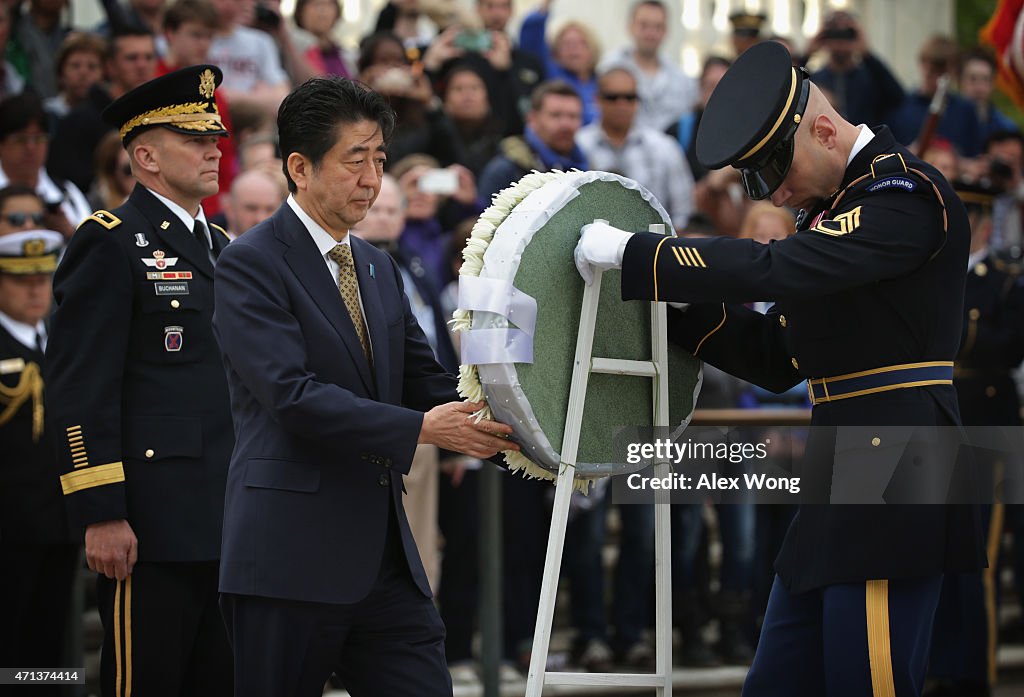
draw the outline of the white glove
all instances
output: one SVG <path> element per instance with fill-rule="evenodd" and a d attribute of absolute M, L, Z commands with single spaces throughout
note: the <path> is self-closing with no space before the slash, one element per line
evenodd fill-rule
<path fill-rule="evenodd" d="M 593 282 L 595 268 L 603 270 L 621 267 L 624 250 L 633 233 L 623 231 L 610 225 L 605 221 L 596 221 L 581 228 L 580 240 L 574 252 L 574 258 L 577 269 L 588 286 Z"/>

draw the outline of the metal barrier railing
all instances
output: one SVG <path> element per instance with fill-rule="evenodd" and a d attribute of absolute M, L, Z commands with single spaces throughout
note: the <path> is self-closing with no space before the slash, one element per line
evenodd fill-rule
<path fill-rule="evenodd" d="M 810 424 L 811 410 L 803 408 L 760 408 L 758 409 L 696 409 L 691 420 L 691 425 L 698 426 L 801 426 Z"/>

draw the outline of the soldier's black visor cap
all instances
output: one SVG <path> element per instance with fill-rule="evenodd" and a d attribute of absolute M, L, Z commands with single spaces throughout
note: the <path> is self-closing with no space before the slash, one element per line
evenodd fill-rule
<path fill-rule="evenodd" d="M 741 171 L 746 192 L 754 199 L 764 199 L 777 189 L 789 172 L 794 154 L 794 138 L 810 95 L 810 83 L 807 71 L 794 67 L 789 52 L 781 43 L 766 40 L 745 51 L 724 74 L 707 102 L 698 127 L 696 142 L 697 161 L 709 169 L 718 169 L 730 165 Z"/>
<path fill-rule="evenodd" d="M 738 165 L 744 187 L 751 200 L 766 200 L 784 181 L 792 165 L 796 132 L 800 125 L 798 121 L 791 121 L 787 131 L 772 149 L 767 152 L 763 158 L 757 158 L 757 162 L 746 162 Z M 805 79 L 802 84 L 796 111 L 802 115 L 806 107 L 810 89 L 810 81 Z"/>

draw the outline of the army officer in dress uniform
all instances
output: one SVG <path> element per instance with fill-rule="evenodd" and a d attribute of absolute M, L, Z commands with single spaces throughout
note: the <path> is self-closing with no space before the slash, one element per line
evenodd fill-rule
<path fill-rule="evenodd" d="M 0 667 L 54 668 L 66 665 L 63 657 L 78 551 L 67 525 L 54 456 L 54 444 L 44 420 L 43 383 L 46 324 L 52 302 L 51 279 L 64 236 L 50 230 L 30 230 L 0 235 L 0 454 L 0 553 L 4 561 L 0 581 Z M 38 696 L 61 694 L 59 686 L 35 686 L 27 690 Z M 19 192 L 9 188 L 0 191 L 0 211 L 4 203 Z M 24 222 L 26 216 L 13 212 L 11 216 Z M 29 198 L 37 196 L 32 190 L 26 190 Z"/>
<path fill-rule="evenodd" d="M 997 257 L 989 248 L 994 200 L 1001 192 L 981 179 L 976 182 L 955 182 L 955 187 L 968 212 L 971 226 L 971 242 L 964 302 L 963 336 L 954 371 L 954 383 L 959 399 L 962 423 L 969 428 L 977 427 L 978 442 L 997 447 L 976 449 L 975 457 L 996 482 L 1013 478 L 1007 457 L 1020 457 L 1020 444 L 1001 438 L 1019 429 L 997 429 L 992 427 L 1021 426 L 1020 403 L 1012 373 L 1024 358 L 1024 282 L 1020 268 Z M 946 575 L 934 627 L 929 676 L 935 680 L 927 692 L 928 696 L 987 697 L 996 681 L 998 553 L 1007 512 L 1013 524 L 1022 507 L 998 502 L 981 507 L 989 566 L 980 573 Z M 1002 446 L 989 440 L 998 433 Z"/>
<path fill-rule="evenodd" d="M 234 440 L 226 381 L 212 330 L 214 261 L 228 241 L 223 231 L 207 222 L 199 202 L 218 191 L 219 138 L 226 135 L 213 96 L 222 74 L 215 66 L 201 65 L 166 74 L 129 92 L 107 108 L 103 117 L 119 130 L 138 184 L 125 204 L 111 211 L 97 211 L 76 230 L 54 279 L 57 305 L 47 355 L 50 371 L 47 390 L 51 426 L 59 438 L 60 480 L 72 522 L 84 527 L 88 567 L 98 572 L 98 601 L 105 631 L 100 682 L 104 696 L 224 696 L 232 694 L 231 652 L 217 605 L 218 565 L 226 475 Z"/>
<path fill-rule="evenodd" d="M 629 234 L 601 223 L 584 228 L 576 260 L 585 279 L 595 268 L 622 267 L 622 298 L 695 303 L 670 326 L 670 338 L 722 370 L 779 393 L 806 379 L 814 407 L 807 454 L 823 465 L 827 493 L 836 446 L 870 456 L 893 445 L 871 432 L 877 426 L 955 426 L 960 422 L 952 376 L 957 351 L 970 232 L 964 209 L 943 176 L 898 145 L 889 130 L 855 126 L 843 120 L 778 43 L 768 42 L 750 48 L 728 71 L 710 99 L 697 135 L 697 157 L 711 169 L 736 165 L 750 197 L 804 210 L 795 236 L 768 244 L 724 238 L 679 239 L 647 233 Z M 756 655 L 742 694 L 749 696 L 918 695 L 924 680 L 931 626 L 943 572 L 975 570 L 984 565 L 977 511 L 973 506 L 801 505 L 776 561 L 776 575 Z M 760 297 L 776 300 L 766 316 L 741 306 Z"/>

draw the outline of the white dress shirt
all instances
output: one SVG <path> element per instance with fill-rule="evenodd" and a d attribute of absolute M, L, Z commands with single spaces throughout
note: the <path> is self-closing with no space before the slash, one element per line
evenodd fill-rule
<path fill-rule="evenodd" d="M 189 232 L 191 233 L 194 227 L 195 220 L 200 220 L 204 225 L 204 233 L 206 237 L 209 250 L 212 250 L 212 241 L 210 228 L 201 205 L 199 207 L 198 214 L 194 217 L 180 205 L 147 187 L 147 190 L 166 206 L 178 217 Z"/>
<path fill-rule="evenodd" d="M 39 336 L 42 346 L 37 347 L 41 350 L 45 350 L 46 340 L 46 331 L 45 324 L 41 321 L 34 326 L 15 320 L 3 312 L 0 312 L 0 323 L 14 338 L 27 347 L 31 349 L 37 349 L 36 337 Z"/>
<path fill-rule="evenodd" d="M 346 234 L 342 240 L 338 241 L 320 225 L 298 204 L 293 195 L 289 195 L 286 202 L 303 224 L 321 255 L 335 285 L 339 285 L 339 276 L 340 266 L 327 255 L 336 245 L 341 244 L 351 246 L 350 233 Z M 356 285 L 360 306 L 367 328 L 367 339 L 369 342 L 369 333 L 364 303 L 363 305 L 358 281 Z"/>

